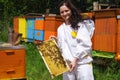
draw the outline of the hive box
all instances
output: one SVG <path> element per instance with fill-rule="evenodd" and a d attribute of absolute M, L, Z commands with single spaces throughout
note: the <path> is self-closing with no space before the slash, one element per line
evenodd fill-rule
<path fill-rule="evenodd" d="M 44 30 L 44 17 L 36 17 L 35 20 L 35 30 Z"/>
<path fill-rule="evenodd" d="M 49 38 L 49 37 L 55 35 L 53 36 L 57 36 L 57 31 L 58 27 L 62 24 L 64 20 L 59 16 L 45 16 L 45 33 L 44 40 L 50 39 Z"/>
<path fill-rule="evenodd" d="M 7 78 L 11 79 L 20 78 L 18 79 L 23 78 L 27 77 L 26 76 L 26 66 L 25 68 L 26 64 L 25 58 L 26 52 L 26 51 L 24 47 L 15 47 L 17 48 L 9 47 L 10 48 L 6 47 L 8 48 L 3 47 L 5 48 L 0 47 L 0 80 L 3 79 L 7 79 Z"/>
<path fill-rule="evenodd" d="M 43 41 L 44 39 L 44 31 L 42 30 L 35 30 L 34 33 L 34 38 L 35 40 L 39 40 Z"/>
<path fill-rule="evenodd" d="M 27 29 L 34 29 L 35 23 L 35 18 L 27 18 Z"/>
<path fill-rule="evenodd" d="M 95 16 L 95 32 L 93 38 L 93 49 L 96 50 L 101 51 L 112 52 L 116 52 L 116 39 L 117 35 L 116 37 L 117 27 L 117 23 L 115 10 L 99 10 L 94 12 Z"/>

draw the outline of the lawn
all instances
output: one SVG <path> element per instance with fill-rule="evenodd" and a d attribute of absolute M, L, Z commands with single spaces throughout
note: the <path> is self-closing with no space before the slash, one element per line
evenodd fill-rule
<path fill-rule="evenodd" d="M 58 76 L 53 79 L 51 77 L 41 57 L 36 47 L 33 43 L 23 43 L 26 47 L 26 75 L 28 80 L 62 80 L 62 75 Z M 93 59 L 94 59 L 93 63 L 93 67 L 95 80 L 119 80 L 120 78 L 120 63 L 114 60 L 114 58 L 106 58 L 102 57 L 104 58 L 94 56 Z"/>

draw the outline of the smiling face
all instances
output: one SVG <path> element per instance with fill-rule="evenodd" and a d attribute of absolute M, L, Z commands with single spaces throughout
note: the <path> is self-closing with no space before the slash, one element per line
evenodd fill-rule
<path fill-rule="evenodd" d="M 71 10 L 66 6 L 64 5 L 60 7 L 60 14 L 63 19 L 64 19 L 66 24 L 69 24 L 69 17 L 70 19 L 72 12 L 71 14 Z"/>

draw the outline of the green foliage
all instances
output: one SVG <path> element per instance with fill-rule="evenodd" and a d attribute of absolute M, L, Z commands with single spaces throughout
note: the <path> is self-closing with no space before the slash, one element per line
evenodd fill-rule
<path fill-rule="evenodd" d="M 120 76 L 120 63 L 115 61 L 114 59 L 110 61 L 112 62 L 108 63 L 110 64 L 106 66 L 96 64 L 92 65 L 95 67 L 93 67 L 94 71 L 95 80 L 119 80 Z"/>
<path fill-rule="evenodd" d="M 0 21 L 0 42 L 7 42 L 8 40 L 8 29 L 4 27 L 4 22 Z"/>
<path fill-rule="evenodd" d="M 0 29 L 0 42 L 7 42 L 8 40 L 8 34 L 7 30 L 2 31 L 4 30 L 2 29 Z"/>

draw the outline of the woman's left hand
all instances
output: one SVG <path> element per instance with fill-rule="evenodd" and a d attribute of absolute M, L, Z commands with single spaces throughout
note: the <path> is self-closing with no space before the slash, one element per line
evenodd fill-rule
<path fill-rule="evenodd" d="M 75 58 L 71 63 L 70 66 L 70 72 L 73 71 L 77 63 L 77 60 L 79 59 Z"/>

